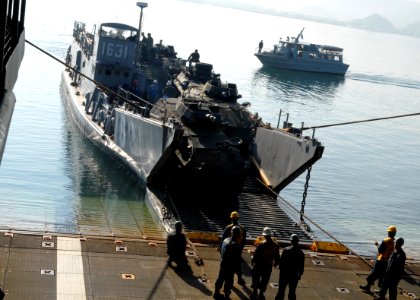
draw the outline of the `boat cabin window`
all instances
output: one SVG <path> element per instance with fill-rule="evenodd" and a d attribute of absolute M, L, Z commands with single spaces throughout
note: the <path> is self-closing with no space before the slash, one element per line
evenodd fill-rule
<path fill-rule="evenodd" d="M 74 23 L 73 32 L 73 37 L 78 41 L 79 41 L 80 35 L 81 33 L 85 32 L 85 24 L 82 22 L 75 21 Z"/>
<path fill-rule="evenodd" d="M 103 26 L 101 27 L 100 36 L 103 37 L 112 38 L 124 40 L 131 40 L 135 41 L 136 39 L 137 31 L 133 30 L 117 28 L 112 27 L 108 26 Z"/>

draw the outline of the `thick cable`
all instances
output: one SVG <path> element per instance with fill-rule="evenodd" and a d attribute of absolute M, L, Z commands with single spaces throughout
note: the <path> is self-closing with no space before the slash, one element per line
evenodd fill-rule
<path fill-rule="evenodd" d="M 339 123 L 330 124 L 315 126 L 307 127 L 303 127 L 302 130 L 316 129 L 323 128 L 341 126 L 347 125 L 360 123 L 364 123 L 376 121 L 391 119 L 407 117 L 415 116 L 419 116 L 420 112 L 416 113 L 406 114 L 386 117 L 381 117 L 369 119 L 354 121 L 345 122 Z"/>

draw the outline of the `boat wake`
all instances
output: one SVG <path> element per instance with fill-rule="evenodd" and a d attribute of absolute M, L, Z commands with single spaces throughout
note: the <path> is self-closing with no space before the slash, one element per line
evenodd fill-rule
<path fill-rule="evenodd" d="M 352 80 L 361 81 L 379 84 L 387 85 L 391 85 L 401 87 L 417 89 L 420 89 L 420 81 L 415 80 L 407 78 L 399 77 L 394 77 L 383 75 L 376 75 L 372 74 L 372 75 L 367 74 L 355 73 L 350 73 L 345 77 Z"/>

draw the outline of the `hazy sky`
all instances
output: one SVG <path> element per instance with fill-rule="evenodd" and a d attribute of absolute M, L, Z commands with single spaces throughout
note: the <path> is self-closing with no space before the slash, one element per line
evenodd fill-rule
<path fill-rule="evenodd" d="M 254 0 L 234 0 L 232 1 L 257 5 L 264 7 L 270 7 L 278 11 L 288 11 L 333 18 L 338 20 L 342 20 L 346 21 L 354 19 L 363 18 L 373 13 L 377 13 L 388 19 L 397 27 L 403 26 L 420 21 L 420 0 L 354 0 L 350 1 L 334 0 L 320 0 L 316 1 L 310 0 L 288 1 L 268 0 L 260 0 L 257 2 Z"/>

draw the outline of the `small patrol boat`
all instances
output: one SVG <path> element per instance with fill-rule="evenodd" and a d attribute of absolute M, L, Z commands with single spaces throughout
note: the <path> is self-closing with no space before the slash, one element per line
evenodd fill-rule
<path fill-rule="evenodd" d="M 302 42 L 304 27 L 296 37 L 289 37 L 285 40 L 280 39 L 280 41 L 271 50 L 257 49 L 255 55 L 264 66 L 293 70 L 343 75 L 347 72 L 349 65 L 343 62 L 343 49 L 335 46 L 315 44 Z"/>
<path fill-rule="evenodd" d="M 260 233 L 260 226 L 255 224 L 256 216 L 252 213 L 257 210 L 261 218 L 268 218 L 280 228 L 286 237 L 297 230 L 295 224 L 286 216 L 290 226 L 280 222 L 277 196 L 281 190 L 321 158 L 324 148 L 321 143 L 312 137 L 305 136 L 288 122 L 284 128 L 273 128 L 248 109 L 250 102 L 237 102 L 241 97 L 235 84 L 222 81 L 220 75 L 214 72 L 212 64 L 200 62 L 190 65 L 177 56 L 174 47 L 160 43 L 149 45 L 138 38 L 142 29 L 119 23 L 101 23 L 88 32 L 84 23 L 75 21 L 73 32 L 74 39 L 68 50 L 66 58 L 67 68 L 63 71 L 61 85 L 69 113 L 84 135 L 97 146 L 129 168 L 146 185 L 147 197 L 166 229 L 171 231 L 176 220 L 181 220 L 192 238 L 194 232 L 201 237 L 206 234 L 217 239 L 232 209 L 239 210 L 242 215 L 241 220 L 250 230 L 250 235 Z M 164 94 L 162 86 L 156 86 L 156 82 L 173 86 L 171 96 Z M 140 21 L 146 3 L 138 2 L 140 9 Z M 155 98 L 148 93 L 152 88 L 160 97 Z"/>

